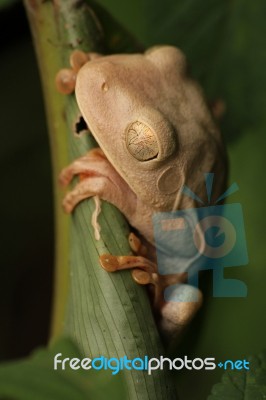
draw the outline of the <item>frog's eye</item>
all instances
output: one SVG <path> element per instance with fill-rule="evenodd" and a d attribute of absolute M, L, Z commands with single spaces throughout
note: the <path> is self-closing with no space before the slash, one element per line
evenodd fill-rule
<path fill-rule="evenodd" d="M 133 157 L 140 161 L 146 161 L 157 158 L 159 152 L 159 148 L 156 134 L 151 128 L 142 122 L 138 121 L 134 121 L 136 122 L 131 123 L 128 128 L 126 132 L 126 145 L 128 150 Z"/>

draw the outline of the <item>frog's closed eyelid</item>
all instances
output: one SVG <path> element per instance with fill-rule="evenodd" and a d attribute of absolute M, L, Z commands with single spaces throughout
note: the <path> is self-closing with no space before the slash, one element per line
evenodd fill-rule
<path fill-rule="evenodd" d="M 146 161 L 151 160 L 157 158 L 159 151 L 159 147 L 158 143 L 157 136 L 153 130 L 147 125 L 140 121 L 135 121 L 128 126 L 126 133 L 126 146 L 130 154 L 135 158 L 140 161 Z"/>
<path fill-rule="evenodd" d="M 162 112 L 153 108 L 146 107 L 138 110 L 136 119 L 128 124 L 124 132 L 124 140 L 127 151 L 137 160 L 145 163 L 147 166 L 152 163 L 156 162 L 160 162 L 166 159 L 176 151 L 178 142 L 177 133 L 175 129 Z"/>

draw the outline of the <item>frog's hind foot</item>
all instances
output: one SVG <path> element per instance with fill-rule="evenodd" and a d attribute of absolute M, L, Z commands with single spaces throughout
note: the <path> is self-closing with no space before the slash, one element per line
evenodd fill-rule
<path fill-rule="evenodd" d="M 105 254 L 100 256 L 100 263 L 103 269 L 109 272 L 113 272 L 121 270 L 132 269 L 131 275 L 133 279 L 137 284 L 144 285 L 152 285 L 153 299 L 153 305 L 158 309 L 158 305 L 161 301 L 161 296 L 162 292 L 161 281 L 157 273 L 157 265 L 148 259 L 144 257 L 140 256 L 116 256 L 109 254 Z"/>

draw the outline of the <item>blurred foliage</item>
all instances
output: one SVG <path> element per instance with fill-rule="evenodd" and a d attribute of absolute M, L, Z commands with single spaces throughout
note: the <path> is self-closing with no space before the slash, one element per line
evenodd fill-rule
<path fill-rule="evenodd" d="M 247 0 L 206 0 L 202 2 L 195 0 L 169 0 L 157 2 L 153 0 L 145 0 L 147 21 L 148 43 L 159 43 L 163 42 L 175 45 L 183 49 L 188 57 L 193 75 L 202 83 L 210 100 L 220 97 L 226 102 L 227 110 L 222 126 L 228 142 L 242 135 L 249 127 L 258 128 L 265 119 L 266 98 L 264 92 L 266 55 L 265 48 L 265 26 L 266 2 L 262 0 L 256 0 L 251 2 Z"/>
<path fill-rule="evenodd" d="M 62 363 L 58 365 L 57 370 L 54 369 L 54 358 L 56 354 L 61 353 L 60 361 L 66 358 L 72 359 L 77 358 L 81 360 L 86 357 L 81 354 L 75 344 L 68 339 L 61 339 L 48 349 L 40 349 L 34 352 L 32 356 L 24 360 L 2 364 L 0 366 L 0 398 L 16 400 L 85 400 L 90 399 L 105 400 L 108 392 L 108 399 L 114 399 L 121 400 L 126 398 L 125 388 L 121 378 L 121 374 L 114 376 L 111 371 L 83 370 L 82 368 L 73 370 L 69 366 L 68 362 L 65 363 L 65 369 L 62 368 Z"/>
<path fill-rule="evenodd" d="M 223 374 L 221 382 L 213 386 L 212 393 L 207 400 L 258 400 L 266 398 L 266 351 L 265 351 L 257 356 L 248 357 L 250 358 L 246 359 L 250 362 L 251 368 L 250 370 L 236 371 L 228 371 Z"/>
<path fill-rule="evenodd" d="M 37 67 L 22 3 L 0 12 L 0 69 L 1 81 L 0 102 L 1 106 L 0 117 L 1 148 L 0 146 L 1 183 L 0 209 L 1 221 L 0 298 L 1 327 L 0 332 L 0 358 L 4 359 L 24 356 L 34 347 L 46 342 L 49 328 L 53 261 L 53 218 L 50 158 L 42 96 Z M 15 23 L 15 30 L 11 22 Z"/>
<path fill-rule="evenodd" d="M 19 1 L 20 0 L 0 0 L 0 10 L 11 6 Z"/>
<path fill-rule="evenodd" d="M 258 353 L 265 345 L 265 334 L 266 320 L 264 295 L 266 274 L 265 261 L 265 219 L 264 200 L 266 193 L 264 172 L 265 168 L 266 130 L 265 96 L 266 72 L 265 31 L 265 10 L 266 4 L 264 0 L 206 0 L 202 2 L 195 0 L 137 0 L 129 3 L 122 0 L 103 0 L 98 1 L 105 6 L 147 46 L 158 43 L 172 43 L 182 48 L 188 56 L 192 74 L 200 80 L 210 100 L 221 98 L 226 102 L 227 111 L 221 123 L 223 133 L 227 141 L 231 167 L 230 182 L 237 181 L 241 190 L 230 198 L 228 202 L 240 202 L 243 206 L 250 262 L 247 267 L 228 268 L 225 272 L 226 277 L 242 279 L 248 285 L 248 297 L 244 299 L 208 299 L 178 349 L 179 355 L 186 354 L 191 357 L 243 358 L 245 354 Z M 36 329 L 38 324 L 43 327 L 47 321 L 34 320 L 38 315 L 31 310 L 34 302 L 41 299 L 37 292 L 44 287 L 45 268 L 51 261 L 49 244 L 51 233 L 51 192 L 49 180 L 49 158 L 47 142 L 44 135 L 45 122 L 42 113 L 42 106 L 34 56 L 29 43 L 29 36 L 20 36 L 14 41 L 6 40 L 1 50 L 1 74 L 2 78 L 1 99 L 1 132 L 3 136 L 1 150 L 4 154 L 0 160 L 5 171 L 3 186 L 8 196 L 2 196 L 1 212 L 3 237 L 1 241 L 5 256 L 1 270 L 1 313 L 7 324 L 2 329 L 0 343 L 11 343 L 2 352 L 13 355 L 25 351 L 25 342 L 16 334 L 27 326 Z M 209 371 L 183 372 L 176 375 L 181 399 L 205 400 L 213 383 L 218 381 L 221 370 Z M 35 237 L 34 223 L 42 226 L 43 238 Z M 45 340 L 34 331 L 30 334 L 30 341 Z M 18 187 L 18 177 L 25 169 L 22 186 Z M 12 89 L 15 75 L 18 90 Z M 24 150 L 27 142 L 31 147 L 28 151 Z M 42 282 L 34 281 L 40 274 Z M 20 74 L 16 75 L 19 60 Z M 47 294 L 45 300 L 50 300 Z"/>

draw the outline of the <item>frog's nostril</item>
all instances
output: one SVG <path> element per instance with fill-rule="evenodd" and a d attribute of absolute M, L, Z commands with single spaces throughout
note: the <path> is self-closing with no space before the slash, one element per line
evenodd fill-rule
<path fill-rule="evenodd" d="M 103 82 L 101 86 L 101 88 L 103 92 L 107 92 L 109 88 L 108 84 L 105 82 Z"/>

